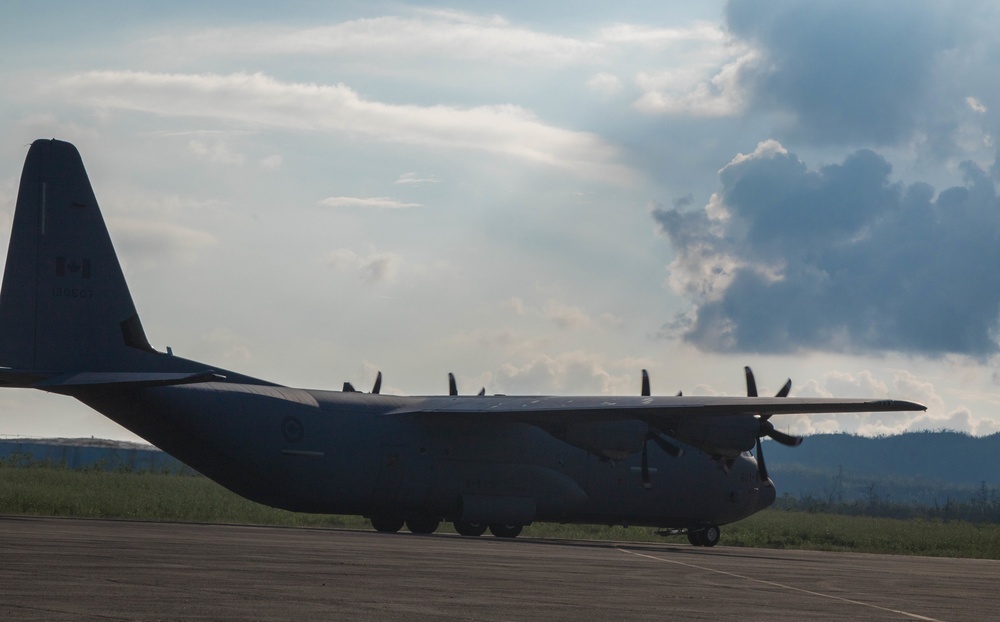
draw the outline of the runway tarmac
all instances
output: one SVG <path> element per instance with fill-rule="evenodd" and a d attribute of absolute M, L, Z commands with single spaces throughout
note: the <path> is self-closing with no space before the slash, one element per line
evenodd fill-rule
<path fill-rule="evenodd" d="M 560 620 L 872 620 L 979 621 L 1000 619 L 1000 562 L 989 561 L 715 547 L 711 549 L 678 545 L 458 537 L 451 535 L 380 534 L 373 532 L 18 517 L 0 517 L 0 620 Z"/>

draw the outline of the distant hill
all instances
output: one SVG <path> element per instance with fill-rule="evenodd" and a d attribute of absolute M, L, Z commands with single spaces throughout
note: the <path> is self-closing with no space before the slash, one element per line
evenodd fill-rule
<path fill-rule="evenodd" d="M 919 432 L 887 437 L 864 437 L 846 434 L 825 434 L 809 436 L 801 446 L 792 448 L 770 441 L 763 443 L 768 468 L 780 495 L 815 498 L 832 503 L 873 502 L 930 505 L 969 500 L 987 494 L 992 500 L 1000 495 L 1000 433 L 981 438 L 955 432 Z M 19 439 L 0 441 L 0 459 L 12 464 L 38 462 L 66 465 L 70 468 L 94 468 L 191 473 L 189 468 L 150 445 L 95 439 Z"/>
<path fill-rule="evenodd" d="M 835 470 L 842 465 L 845 473 L 861 475 L 887 475 L 945 480 L 951 483 L 977 486 L 984 481 L 988 484 L 1000 484 L 1000 434 L 983 437 L 975 437 L 957 432 L 914 432 L 896 436 L 876 437 L 865 437 L 846 434 L 825 434 L 808 436 L 800 447 L 788 447 L 772 442 L 764 442 L 764 452 L 768 466 L 797 464 L 802 466 Z"/>
<path fill-rule="evenodd" d="M 985 491 L 995 495 L 1000 479 L 1000 433 L 981 438 L 955 432 L 916 432 L 886 437 L 864 437 L 845 434 L 828 434 L 809 436 L 801 446 L 792 448 L 773 442 L 764 442 L 765 459 L 780 495 L 811 496 L 834 501 L 851 501 L 877 498 L 903 503 L 941 504 L 949 500 L 968 499 Z"/>

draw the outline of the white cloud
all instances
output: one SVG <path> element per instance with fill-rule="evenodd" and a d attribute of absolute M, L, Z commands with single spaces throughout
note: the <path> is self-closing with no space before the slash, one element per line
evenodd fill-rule
<path fill-rule="evenodd" d="M 413 184 L 436 183 L 440 183 L 440 181 L 433 176 L 426 177 L 422 177 L 412 171 L 401 175 L 394 183 L 397 184 Z"/>
<path fill-rule="evenodd" d="M 501 392 L 537 394 L 539 391 L 578 394 L 597 394 L 610 395 L 617 394 L 620 389 L 635 383 L 635 379 L 624 376 L 616 376 L 608 371 L 601 357 L 592 353 L 580 350 L 575 350 L 558 354 L 554 356 L 539 354 L 527 362 L 520 365 L 509 363 L 503 364 L 495 377 Z"/>
<path fill-rule="evenodd" d="M 204 30 L 182 37 L 162 37 L 150 40 L 151 44 L 170 50 L 172 56 L 181 53 L 190 56 L 250 56 L 307 55 L 345 58 L 390 59 L 397 65 L 401 59 L 428 58 L 521 65 L 555 67 L 593 61 L 600 58 L 606 47 L 603 43 L 546 33 L 515 26 L 498 16 L 482 16 L 455 11 L 420 11 L 416 17 L 388 16 L 350 20 L 335 24 L 310 28 L 297 28 L 264 25 Z"/>
<path fill-rule="evenodd" d="M 612 74 L 603 72 L 593 75 L 586 83 L 586 87 L 591 91 L 607 95 L 613 95 L 622 90 L 623 86 L 619 78 Z"/>
<path fill-rule="evenodd" d="M 618 317 L 611 313 L 604 313 L 599 317 L 602 322 L 615 329 L 620 329 L 624 327 L 624 320 Z"/>
<path fill-rule="evenodd" d="M 754 64 L 758 57 L 754 50 L 745 51 L 719 68 L 693 67 L 639 72 L 636 77 L 636 84 L 644 93 L 634 104 L 637 110 L 648 114 L 681 115 L 712 118 L 738 115 L 746 108 L 748 96 L 740 82 L 740 72 L 746 67 Z"/>
<path fill-rule="evenodd" d="M 227 143 L 220 141 L 209 142 L 201 140 L 194 139 L 189 141 L 188 146 L 189 150 L 196 155 L 213 163 L 237 165 L 242 165 L 246 159 L 244 155 L 233 150 Z"/>
<path fill-rule="evenodd" d="M 244 336 L 236 334 L 229 327 L 220 327 L 201 337 L 201 341 L 213 352 L 213 359 L 220 358 L 231 364 L 243 366 L 254 359 L 250 344 L 252 340 L 248 339 Z"/>
<path fill-rule="evenodd" d="M 339 249 L 329 254 L 329 263 L 332 267 L 341 272 L 351 272 L 356 273 L 359 279 L 365 283 L 370 284 L 390 283 L 395 281 L 402 261 L 399 255 L 389 252 L 373 252 L 363 257 L 351 249 Z"/>
<path fill-rule="evenodd" d="M 275 154 L 261 159 L 258 164 L 261 169 L 268 171 L 274 171 L 281 167 L 283 160 L 282 155 Z"/>
<path fill-rule="evenodd" d="M 694 42 L 720 44 L 725 41 L 725 35 L 718 24 L 706 22 L 700 22 L 691 27 L 677 28 L 664 28 L 633 24 L 619 23 L 605 28 L 600 31 L 598 40 L 606 43 L 643 45 L 659 50 L 679 43 Z"/>
<path fill-rule="evenodd" d="M 561 328 L 575 330 L 591 327 L 592 321 L 585 311 L 579 307 L 568 305 L 554 301 L 548 301 L 543 308 L 543 315 Z"/>
<path fill-rule="evenodd" d="M 506 303 L 506 305 L 513 309 L 516 314 L 522 316 L 526 314 L 526 310 L 524 302 L 521 298 L 516 296 L 510 298 Z"/>
<path fill-rule="evenodd" d="M 159 266 L 164 260 L 189 263 L 197 260 L 199 251 L 216 243 L 216 239 L 209 233 L 184 227 L 166 222 L 156 222 L 126 218 L 109 218 L 109 227 L 112 231 L 123 264 L 136 265 L 143 269 Z"/>
<path fill-rule="evenodd" d="M 46 95 L 98 108 L 140 111 L 164 116 L 208 118 L 295 131 L 325 131 L 385 141 L 445 149 L 484 151 L 567 170 L 577 175 L 611 181 L 623 181 L 631 177 L 630 171 L 618 161 L 618 150 L 594 134 L 563 129 L 544 123 L 528 110 L 516 105 L 497 105 L 462 107 L 443 105 L 425 106 L 390 104 L 364 99 L 349 86 L 283 82 L 260 73 L 212 74 L 172 74 L 130 71 L 89 71 L 59 78 L 44 89 Z"/>
<path fill-rule="evenodd" d="M 404 208 L 421 207 L 422 205 L 418 203 L 409 203 L 386 197 L 355 197 L 339 196 L 337 197 L 329 197 L 320 201 L 322 205 L 339 208 L 344 207 L 378 208 L 399 209 Z"/>
<path fill-rule="evenodd" d="M 980 102 L 977 98 L 970 96 L 965 99 L 966 106 L 974 112 L 982 114 L 988 111 L 987 107 Z"/>
<path fill-rule="evenodd" d="M 365 282 L 371 284 L 394 281 L 398 271 L 399 257 L 391 253 L 380 253 L 364 259 L 360 266 L 360 271 L 361 279 Z"/>

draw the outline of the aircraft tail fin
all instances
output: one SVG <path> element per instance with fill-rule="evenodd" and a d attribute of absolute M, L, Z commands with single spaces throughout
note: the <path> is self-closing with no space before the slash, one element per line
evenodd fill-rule
<path fill-rule="evenodd" d="M 171 366 L 163 360 L 171 358 L 152 349 L 145 335 L 79 152 L 72 144 L 56 140 L 37 140 L 31 145 L 22 172 L 0 296 L 0 365 L 12 371 L 64 372 L 163 371 Z"/>

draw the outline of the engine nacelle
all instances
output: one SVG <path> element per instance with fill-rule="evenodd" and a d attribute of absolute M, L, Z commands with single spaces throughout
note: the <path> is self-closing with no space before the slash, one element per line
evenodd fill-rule
<path fill-rule="evenodd" d="M 696 418 L 678 423 L 675 428 L 669 431 L 670 435 L 682 442 L 714 456 L 722 456 L 728 458 L 737 458 L 741 453 L 754 449 L 760 429 L 760 421 L 752 414 L 736 416 Z"/>
<path fill-rule="evenodd" d="M 649 430 L 647 423 L 636 420 L 624 420 L 622 421 L 587 421 L 571 422 L 558 426 L 558 429 L 549 430 L 552 435 L 569 444 L 586 450 L 600 457 L 612 460 L 621 460 L 640 452 Z"/>

